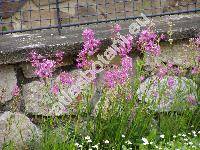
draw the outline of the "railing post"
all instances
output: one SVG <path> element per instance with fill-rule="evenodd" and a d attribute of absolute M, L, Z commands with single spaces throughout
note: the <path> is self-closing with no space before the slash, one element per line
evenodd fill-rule
<path fill-rule="evenodd" d="M 57 16 L 58 28 L 57 26 L 58 30 L 60 36 L 61 34 L 61 28 L 62 28 L 61 24 L 60 11 L 59 4 L 59 0 L 56 0 L 56 8 Z"/>

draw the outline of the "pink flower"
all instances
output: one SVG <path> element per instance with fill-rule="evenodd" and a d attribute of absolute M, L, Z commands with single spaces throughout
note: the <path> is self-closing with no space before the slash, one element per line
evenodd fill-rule
<path fill-rule="evenodd" d="M 165 35 L 163 34 L 161 34 L 160 39 L 163 40 L 165 39 Z"/>
<path fill-rule="evenodd" d="M 200 46 L 200 35 L 197 39 L 196 37 L 196 42 L 197 46 Z"/>
<path fill-rule="evenodd" d="M 37 52 L 31 52 L 30 55 L 29 60 L 31 63 L 34 68 L 35 66 L 35 74 L 40 77 L 43 78 L 47 78 L 52 76 L 52 71 L 53 73 L 56 63 L 56 62 L 52 60 L 46 59 L 42 56 L 41 55 L 36 53 Z"/>
<path fill-rule="evenodd" d="M 127 56 L 122 58 L 122 69 L 120 69 L 116 68 L 110 71 L 106 71 L 104 75 L 105 84 L 110 88 L 114 88 L 117 84 L 124 84 L 128 79 L 130 75 L 132 68 L 132 58 Z"/>
<path fill-rule="evenodd" d="M 132 98 L 132 94 L 130 92 L 126 98 L 127 100 L 131 100 Z"/>
<path fill-rule="evenodd" d="M 128 71 L 132 70 L 132 66 L 133 68 L 132 63 L 132 58 L 127 56 L 125 57 L 123 57 L 122 60 L 122 67 L 124 71 Z"/>
<path fill-rule="evenodd" d="M 55 67 L 56 62 L 52 60 L 44 59 L 43 59 L 41 63 L 38 63 L 36 67 L 35 74 L 42 78 L 47 78 L 52 76 L 53 71 Z"/>
<path fill-rule="evenodd" d="M 189 104 L 193 105 L 197 105 L 198 103 L 194 95 L 189 95 L 187 99 L 187 100 L 189 103 Z"/>
<path fill-rule="evenodd" d="M 62 72 L 59 76 L 61 83 L 65 85 L 71 85 L 73 82 L 73 77 L 69 74 L 70 73 Z"/>
<path fill-rule="evenodd" d="M 157 91 L 153 91 L 153 96 L 156 98 L 158 98 L 159 94 Z"/>
<path fill-rule="evenodd" d="M 181 71 L 179 67 L 173 69 L 173 73 L 176 75 L 180 75 L 181 73 Z"/>
<path fill-rule="evenodd" d="M 57 59 L 55 60 L 59 63 L 63 60 L 64 52 L 62 51 L 56 51 L 55 55 Z"/>
<path fill-rule="evenodd" d="M 89 29 L 85 29 L 82 34 L 83 38 L 84 41 L 88 41 L 94 38 L 94 34 L 93 30 L 88 28 Z"/>
<path fill-rule="evenodd" d="M 39 64 L 41 60 L 45 58 L 39 54 L 38 55 L 35 51 L 31 51 L 33 52 L 30 52 L 28 60 L 31 62 L 32 66 L 36 67 L 38 64 L 38 62 Z"/>
<path fill-rule="evenodd" d="M 197 56 L 196 59 L 197 63 L 200 63 L 200 56 Z"/>
<path fill-rule="evenodd" d="M 13 90 L 12 93 L 13 96 L 18 96 L 20 94 L 20 90 L 18 86 L 16 85 L 15 85 Z"/>
<path fill-rule="evenodd" d="M 168 71 L 167 68 L 160 66 L 158 71 L 157 75 L 159 78 L 160 79 L 161 79 L 166 75 Z"/>
<path fill-rule="evenodd" d="M 59 93 L 59 86 L 56 84 L 55 83 L 51 89 L 51 92 L 56 95 Z"/>
<path fill-rule="evenodd" d="M 173 63 L 172 62 L 168 62 L 167 66 L 169 70 L 170 69 L 173 67 Z"/>
<path fill-rule="evenodd" d="M 143 82 L 145 78 L 146 77 L 142 76 L 140 78 L 140 82 Z"/>
<path fill-rule="evenodd" d="M 200 69 L 197 67 L 193 67 L 192 72 L 191 70 L 192 75 L 193 73 L 194 75 L 199 73 L 200 71 Z"/>
<path fill-rule="evenodd" d="M 121 26 L 119 24 L 115 24 L 114 27 L 114 32 L 117 33 L 120 31 L 121 31 Z"/>
<path fill-rule="evenodd" d="M 171 87 L 174 85 L 174 81 L 175 82 L 173 77 L 169 77 L 167 81 L 168 86 Z"/>
<path fill-rule="evenodd" d="M 155 32 L 149 30 L 148 28 L 147 30 L 143 30 L 140 34 L 138 42 L 137 42 L 139 49 L 140 50 L 150 54 L 154 54 L 152 55 L 156 56 L 160 55 L 160 46 L 157 42 L 158 38 L 156 34 L 157 33 L 153 33 Z"/>
<path fill-rule="evenodd" d="M 128 70 L 122 70 L 118 71 L 117 83 L 122 85 L 123 84 L 126 82 L 129 76 L 128 72 L 126 71 Z"/>
<path fill-rule="evenodd" d="M 126 37 L 125 35 L 126 43 L 125 42 L 121 43 L 119 43 L 119 51 L 118 52 L 121 57 L 124 57 L 129 54 L 129 53 L 132 49 L 132 45 L 133 37 L 132 36 L 128 34 Z"/>
<path fill-rule="evenodd" d="M 63 108 L 62 112 L 63 110 L 63 112 L 67 112 L 66 106 L 65 108 Z"/>
<path fill-rule="evenodd" d="M 82 34 L 83 38 L 83 48 L 79 54 L 77 60 L 76 58 L 77 63 L 77 67 L 80 68 L 86 67 L 90 66 L 91 62 L 87 60 L 88 58 L 88 56 L 92 56 L 93 55 L 99 50 L 98 47 L 100 44 L 100 40 L 98 40 L 94 38 L 94 34 L 93 30 L 89 29 L 85 29 Z"/>
<path fill-rule="evenodd" d="M 112 71 L 106 71 L 104 75 L 104 80 L 106 85 L 110 88 L 114 88 L 116 86 L 117 80 L 117 76 L 118 76 L 116 71 L 114 70 Z"/>

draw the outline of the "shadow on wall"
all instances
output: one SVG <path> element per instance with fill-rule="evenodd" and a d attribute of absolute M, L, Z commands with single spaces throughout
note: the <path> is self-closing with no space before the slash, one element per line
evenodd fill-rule
<path fill-rule="evenodd" d="M 113 19 L 118 18 L 124 18 L 132 16 L 140 16 L 141 11 L 146 14 L 158 14 L 164 12 L 170 12 L 178 10 L 185 10 L 195 8 L 194 2 L 200 2 L 200 0 L 147 0 L 129 0 L 117 0 L 119 1 L 110 0 L 109 2 L 105 0 L 79 0 L 77 4 L 77 0 L 59 0 L 61 23 L 64 24 L 80 23 L 101 20 Z M 11 1 L 3 0 L 0 4 L 0 14 L 1 18 L 0 23 L 0 31 L 30 29 L 44 27 L 54 26 L 58 23 L 57 19 L 56 6 L 56 0 L 19 0 Z"/>

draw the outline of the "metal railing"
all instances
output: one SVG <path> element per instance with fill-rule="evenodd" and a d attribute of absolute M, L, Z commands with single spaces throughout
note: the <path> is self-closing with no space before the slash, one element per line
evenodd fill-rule
<path fill-rule="evenodd" d="M 140 17 L 140 13 L 142 12 L 150 17 L 188 13 L 193 13 L 200 11 L 200 0 L 0 0 L 0 34 L 29 31 L 36 30 L 56 28 L 58 29 L 59 34 L 61 34 L 61 30 L 63 27 L 78 26 L 89 24 L 106 22 L 122 20 L 135 19 Z"/>

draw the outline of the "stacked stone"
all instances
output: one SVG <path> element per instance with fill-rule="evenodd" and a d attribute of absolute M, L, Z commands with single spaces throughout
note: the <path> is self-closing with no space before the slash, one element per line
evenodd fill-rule
<path fill-rule="evenodd" d="M 17 149 L 26 149 L 27 143 L 34 138 L 34 140 L 38 140 L 41 138 L 42 134 L 41 130 L 34 124 L 31 121 L 25 114 L 33 115 L 52 116 L 57 116 L 67 114 L 66 110 L 62 110 L 59 105 L 56 105 L 56 108 L 49 107 L 49 105 L 41 105 L 41 101 L 46 93 L 46 91 L 39 90 L 44 86 L 44 82 L 41 82 L 38 78 L 34 73 L 34 69 L 30 63 L 23 62 L 20 64 L 14 64 L 0 65 L 0 149 L 2 149 L 4 145 L 10 143 L 8 142 L 13 142 Z M 73 62 L 71 58 L 67 58 L 69 59 L 64 59 L 64 61 L 61 65 L 57 66 L 58 70 L 54 72 L 55 81 L 58 76 L 59 69 L 60 67 L 72 65 Z M 17 85 L 19 88 L 19 95 L 15 96 L 13 92 Z M 78 74 L 78 70 L 72 72 L 76 77 Z M 64 97 L 59 96 L 59 99 L 63 99 Z M 65 100 L 68 102 L 70 106 L 70 101 Z"/>

